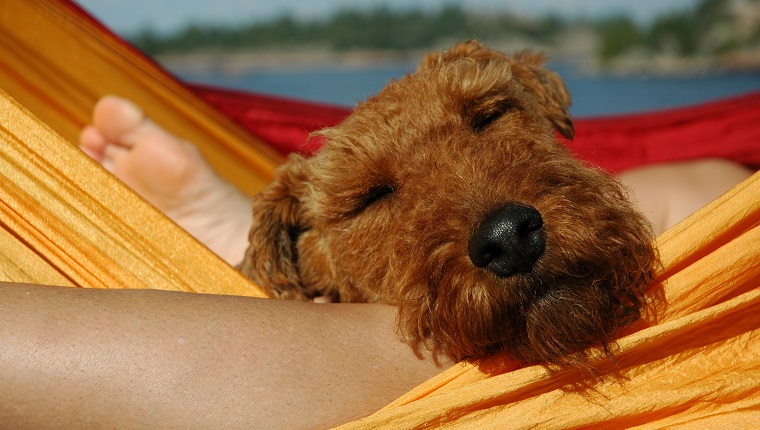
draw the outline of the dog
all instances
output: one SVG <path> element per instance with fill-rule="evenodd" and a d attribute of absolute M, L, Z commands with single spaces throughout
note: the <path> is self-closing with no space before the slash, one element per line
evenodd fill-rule
<path fill-rule="evenodd" d="M 590 347 L 602 347 L 607 356 L 620 329 L 639 318 L 646 301 L 641 293 L 651 280 L 656 257 L 651 226 L 629 201 L 627 192 L 615 178 L 577 159 L 559 142 L 557 132 L 569 139 L 575 131 L 568 110 L 572 99 L 559 75 L 544 68 L 545 55 L 526 51 L 510 57 L 471 40 L 425 57 L 415 72 L 388 84 L 378 95 L 363 102 L 340 125 L 315 133 L 325 144 L 312 158 L 292 154 L 268 187 L 254 198 L 250 245 L 240 270 L 275 298 L 304 300 L 326 295 L 342 302 L 383 302 L 398 306 L 398 333 L 416 348 L 424 347 L 458 360 L 472 360 L 503 352 L 519 362 L 587 366 Z"/>

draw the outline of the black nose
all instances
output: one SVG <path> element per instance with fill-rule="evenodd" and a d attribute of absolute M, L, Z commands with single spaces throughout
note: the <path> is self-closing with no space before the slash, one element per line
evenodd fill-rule
<path fill-rule="evenodd" d="M 542 218 L 539 212 L 532 206 L 510 203 L 485 218 L 471 237 L 468 246 L 468 253 L 474 265 L 478 267 L 486 267 L 500 277 L 507 277 L 517 273 L 526 273 L 530 271 L 536 261 L 544 251 L 545 241 Z"/>

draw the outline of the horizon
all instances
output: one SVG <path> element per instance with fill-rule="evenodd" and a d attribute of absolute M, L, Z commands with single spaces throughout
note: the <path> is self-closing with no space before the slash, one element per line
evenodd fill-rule
<path fill-rule="evenodd" d="M 325 0 L 317 2 L 305 2 L 301 0 L 280 0 L 276 1 L 254 0 L 167 0 L 160 2 L 153 0 L 78 0 L 78 4 L 114 31 L 123 35 L 132 35 L 148 29 L 160 33 L 172 33 L 192 24 L 234 25 L 259 21 L 266 21 L 286 16 L 301 20 L 314 19 L 325 19 L 342 10 L 371 10 L 382 6 L 394 10 L 410 10 L 433 11 L 449 5 L 457 5 L 470 12 L 508 12 L 528 18 L 539 17 L 552 13 L 572 19 L 595 19 L 611 16 L 625 15 L 637 22 L 646 24 L 665 14 L 694 8 L 701 0 L 676 0 L 665 2 L 658 0 L 640 0 L 634 3 L 627 0 L 471 0 L 446 1 L 432 0 Z"/>

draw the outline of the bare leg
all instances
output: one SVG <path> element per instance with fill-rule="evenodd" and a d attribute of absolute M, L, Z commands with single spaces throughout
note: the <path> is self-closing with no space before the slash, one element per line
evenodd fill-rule
<path fill-rule="evenodd" d="M 700 160 L 647 166 L 630 170 L 620 174 L 620 179 L 632 192 L 634 200 L 640 209 L 651 221 L 658 235 L 717 198 L 735 185 L 749 177 L 752 173 L 749 169 L 736 163 L 720 159 L 702 159 Z"/>
<path fill-rule="evenodd" d="M 109 95 L 100 100 L 94 109 L 93 124 L 83 129 L 80 138 L 80 147 L 85 152 L 220 256 L 231 264 L 240 263 L 248 244 L 247 234 L 251 224 L 250 199 L 217 175 L 194 146 L 173 136 L 145 117 L 142 111 L 132 103 Z"/>
<path fill-rule="evenodd" d="M 0 283 L 0 422 L 3 428 L 25 429 L 132 428 L 232 429 L 241 428 L 328 428 L 371 413 L 442 370 L 430 360 L 420 360 L 394 332 L 396 309 L 383 304 L 342 304 L 318 305 L 314 303 L 143 290 L 91 290 Z"/>
<path fill-rule="evenodd" d="M 326 428 L 370 413 L 442 370 L 432 359 L 420 359 L 395 333 L 396 309 L 383 304 L 319 305 L 308 303 L 143 290 L 86 290 L 0 283 L 0 388 L 0 421 L 13 428 Z M 83 131 L 80 144 L 86 152 L 190 231 L 202 235 L 207 224 L 195 222 L 238 194 L 217 178 L 192 146 L 169 135 L 144 118 L 139 110 L 122 100 L 110 98 L 100 102 L 95 110 L 94 125 Z M 244 197 L 228 211 L 245 214 L 243 238 L 249 226 L 249 205 Z M 211 214 L 210 224 L 219 221 L 219 214 Z"/>

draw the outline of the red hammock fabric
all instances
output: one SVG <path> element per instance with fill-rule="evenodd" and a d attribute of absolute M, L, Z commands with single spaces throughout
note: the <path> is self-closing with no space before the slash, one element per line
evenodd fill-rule
<path fill-rule="evenodd" d="M 578 156 L 605 169 L 618 172 L 641 165 L 711 157 L 731 159 L 754 168 L 760 167 L 760 91 L 749 94 L 689 107 L 630 115 L 577 119 L 575 139 L 565 142 Z M 338 123 L 352 111 L 347 108 L 197 85 L 189 85 L 197 94 L 284 154 L 295 151 L 310 153 L 319 147 L 319 141 L 307 141 L 308 133 Z"/>

